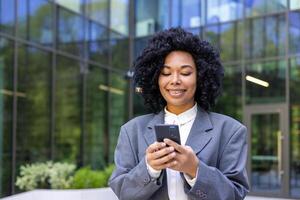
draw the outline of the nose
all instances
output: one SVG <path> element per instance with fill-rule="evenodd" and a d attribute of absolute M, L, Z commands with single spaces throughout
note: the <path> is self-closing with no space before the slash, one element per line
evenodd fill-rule
<path fill-rule="evenodd" d="M 172 77 L 171 84 L 173 85 L 177 85 L 181 83 L 180 77 L 178 73 L 174 73 Z"/>

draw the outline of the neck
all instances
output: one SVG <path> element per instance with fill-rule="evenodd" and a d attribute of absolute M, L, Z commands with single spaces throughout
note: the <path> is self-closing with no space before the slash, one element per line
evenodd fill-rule
<path fill-rule="evenodd" d="M 195 102 L 192 103 L 187 105 L 181 106 L 166 105 L 168 106 L 166 107 L 168 111 L 174 114 L 178 115 L 188 110 L 194 106 L 195 104 Z"/>

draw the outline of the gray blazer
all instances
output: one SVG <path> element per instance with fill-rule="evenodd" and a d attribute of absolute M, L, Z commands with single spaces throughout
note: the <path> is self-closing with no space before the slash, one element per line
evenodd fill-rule
<path fill-rule="evenodd" d="M 184 189 L 189 199 L 206 200 L 239 200 L 245 197 L 249 189 L 247 175 L 245 167 L 247 158 L 247 139 L 245 126 L 230 117 L 215 113 L 203 111 L 199 106 L 197 115 L 187 140 L 186 145 L 191 146 L 195 153 L 199 159 L 199 165 L 197 179 L 194 186 L 191 188 L 182 175 L 184 182 Z M 118 143 L 115 150 L 115 162 L 116 168 L 109 180 L 109 185 L 120 200 L 168 200 L 167 181 L 165 169 L 158 179 L 152 179 L 148 173 L 145 161 L 145 152 L 147 147 L 155 141 L 154 125 L 164 123 L 164 113 L 163 111 L 156 115 L 151 114 L 140 116 L 131 120 L 121 127 Z"/>

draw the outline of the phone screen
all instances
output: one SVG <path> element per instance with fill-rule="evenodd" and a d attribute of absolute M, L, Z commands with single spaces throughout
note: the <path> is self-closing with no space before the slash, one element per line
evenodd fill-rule
<path fill-rule="evenodd" d="M 167 138 L 179 144 L 181 144 L 180 139 L 179 129 L 178 125 L 162 124 L 159 124 L 155 125 L 155 130 L 156 138 L 158 142 L 163 142 L 163 139 Z"/>

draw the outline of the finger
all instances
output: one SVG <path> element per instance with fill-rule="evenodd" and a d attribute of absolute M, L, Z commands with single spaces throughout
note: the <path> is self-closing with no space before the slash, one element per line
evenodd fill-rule
<path fill-rule="evenodd" d="M 156 166 L 160 166 L 172 161 L 174 161 L 174 156 L 175 158 L 176 154 L 177 153 L 173 152 L 169 154 L 158 159 L 152 161 L 152 164 Z"/>
<path fill-rule="evenodd" d="M 166 144 L 175 148 L 175 150 L 181 153 L 185 151 L 184 147 L 179 144 L 178 144 L 175 142 L 169 139 L 165 138 L 164 140 L 164 144 L 165 142 Z"/>
<path fill-rule="evenodd" d="M 179 163 L 175 160 L 173 160 L 167 163 L 165 163 L 161 165 L 156 166 L 156 167 L 158 170 L 162 170 L 167 168 L 171 168 L 175 169 L 175 166 Z"/>
<path fill-rule="evenodd" d="M 153 153 L 160 149 L 165 147 L 167 145 L 163 142 L 156 142 L 152 143 L 147 149 L 146 152 L 149 153 Z"/>
<path fill-rule="evenodd" d="M 175 148 L 174 150 L 174 147 L 166 147 L 164 148 L 163 148 L 153 153 L 152 153 L 151 157 L 154 159 L 158 159 L 167 155 L 173 152 L 174 152 Z"/>

